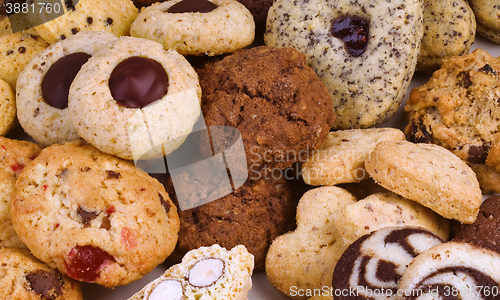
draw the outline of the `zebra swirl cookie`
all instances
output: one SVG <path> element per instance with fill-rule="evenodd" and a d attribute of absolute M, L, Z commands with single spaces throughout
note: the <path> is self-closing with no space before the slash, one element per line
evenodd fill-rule
<path fill-rule="evenodd" d="M 415 69 L 423 32 L 423 0 L 396 0 L 390 1 L 380 0 L 358 1 L 352 6 L 352 1 L 346 0 L 332 2 L 325 0 L 276 0 L 269 10 L 267 20 L 267 30 L 264 37 L 266 45 L 270 47 L 292 47 L 307 55 L 307 61 L 326 85 L 332 97 L 334 110 L 338 116 L 333 125 L 334 129 L 366 128 L 385 122 L 395 114 L 403 99 Z"/>
<path fill-rule="evenodd" d="M 179 220 L 176 208 L 161 183 L 135 167 L 133 163 L 101 152 L 95 148 L 81 141 L 76 141 L 64 144 L 55 144 L 44 149 L 21 173 L 16 182 L 16 191 L 12 198 L 10 208 L 12 224 L 19 237 L 36 257 L 51 267 L 79 281 L 95 283 L 108 287 L 113 287 L 127 284 L 142 277 L 166 259 L 174 249 L 179 229 Z"/>
<path fill-rule="evenodd" d="M 32 137 L 34 141 L 43 146 L 47 146 L 56 143 L 62 143 L 79 139 L 79 136 L 72 122 L 67 108 L 70 85 L 83 64 L 87 62 L 90 57 L 99 50 L 108 42 L 116 38 L 112 33 L 101 31 L 83 31 L 67 39 L 57 42 L 36 55 L 27 65 L 18 77 L 16 89 L 17 93 L 16 100 L 18 121 L 26 133 Z"/>
<path fill-rule="evenodd" d="M 165 49 L 175 50 L 183 55 L 218 55 L 231 52 L 249 45 L 253 42 L 255 33 L 255 24 L 251 13 L 244 5 L 235 0 L 174 0 L 152 5 L 143 10 L 132 24 L 130 31 L 131 36 L 149 39 L 161 43 Z"/>
<path fill-rule="evenodd" d="M 390 297 L 398 293 L 399 281 L 408 264 L 419 254 L 428 249 L 445 241 L 434 233 L 421 227 L 404 226 L 402 227 L 387 227 L 363 236 L 350 245 L 344 252 L 334 268 L 332 287 L 336 291 L 356 290 L 356 299 L 394 299 Z M 338 296 L 334 299 L 354 299 L 346 294 Z"/>

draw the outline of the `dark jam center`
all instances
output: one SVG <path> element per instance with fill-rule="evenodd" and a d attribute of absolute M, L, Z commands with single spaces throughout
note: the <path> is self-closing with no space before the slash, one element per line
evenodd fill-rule
<path fill-rule="evenodd" d="M 86 282 L 94 282 L 99 277 L 102 265 L 108 262 L 114 261 L 113 257 L 103 250 L 97 247 L 91 246 L 75 246 L 69 254 L 67 265 L 67 272 L 70 277 Z"/>
<path fill-rule="evenodd" d="M 196 13 L 194 12 L 202 13 L 206 13 L 210 12 L 216 8 L 217 8 L 217 6 L 211 2 L 207 0 L 184 0 L 180 2 L 179 2 L 172 6 L 166 11 L 169 13 Z"/>
<path fill-rule="evenodd" d="M 111 75 L 109 81 L 109 87 L 112 95 L 119 105 L 130 108 L 142 108 L 160 99 L 167 94 L 169 84 L 167 75 L 162 65 L 156 61 L 148 58 L 135 56 L 126 59 L 116 66 Z"/>
<path fill-rule="evenodd" d="M 63 109 L 68 106 L 68 96 L 70 87 L 73 81 L 83 64 L 87 62 L 91 55 L 84 53 L 74 53 L 61 58 L 50 67 L 45 76 L 42 83 L 42 94 L 46 102 L 53 107 Z"/>
<path fill-rule="evenodd" d="M 357 57 L 364 53 L 368 42 L 369 32 L 369 21 L 365 19 L 359 17 L 351 16 L 343 16 L 333 21 L 331 31 L 332 35 L 338 38 L 343 40 L 346 50 L 351 56 Z"/>

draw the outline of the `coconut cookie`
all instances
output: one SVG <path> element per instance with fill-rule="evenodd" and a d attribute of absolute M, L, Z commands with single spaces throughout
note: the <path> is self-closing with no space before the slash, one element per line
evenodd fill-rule
<path fill-rule="evenodd" d="M 472 223 L 476 219 L 482 199 L 482 193 L 474 172 L 458 157 L 443 147 L 432 144 L 416 144 L 405 141 L 385 141 L 377 144 L 374 151 L 377 155 L 372 155 L 365 163 L 366 170 L 373 179 L 381 185 L 391 191 L 404 197 L 415 201 L 433 210 L 444 217 L 457 220 L 464 223 Z"/>
<path fill-rule="evenodd" d="M 16 183 L 16 191 L 11 200 L 11 218 L 15 230 L 34 255 L 48 265 L 77 280 L 96 283 L 108 287 L 127 284 L 142 277 L 164 261 L 174 249 L 179 228 L 179 221 L 176 208 L 171 201 L 162 184 L 144 172 L 136 168 L 133 163 L 101 152 L 92 146 L 79 141 L 69 143 L 52 145 L 44 149 L 37 158 L 22 171 Z"/>
<path fill-rule="evenodd" d="M 364 167 L 364 161 L 370 156 L 378 141 L 387 140 L 400 141 L 405 139 L 404 133 L 398 129 L 390 128 L 375 128 L 373 129 L 362 129 L 342 130 L 329 132 L 326 142 L 307 159 L 302 165 L 302 177 L 306 184 L 313 185 L 336 185 L 342 183 L 350 183 L 362 181 L 369 177 Z"/>
<path fill-rule="evenodd" d="M 128 35 L 130 27 L 132 23 L 138 15 L 138 10 L 131 0 L 110 0 L 106 1 L 80 0 L 78 1 L 64 1 L 64 7 L 65 13 L 53 20 L 46 22 L 47 18 L 46 14 L 40 14 L 35 17 L 40 18 L 45 18 L 40 21 L 35 18 L 34 21 L 40 24 L 33 29 L 46 41 L 50 44 L 63 40 L 81 31 L 89 30 L 96 31 L 107 31 L 117 36 L 121 36 Z"/>
<path fill-rule="evenodd" d="M 10 207 L 11 197 L 15 190 L 15 183 L 21 171 L 38 155 L 41 150 L 36 144 L 26 141 L 13 140 L 5 137 L 0 137 L 0 247 L 14 247 L 25 248 L 26 246 L 21 242 L 12 225 L 10 214 Z"/>
<path fill-rule="evenodd" d="M 459 299 L 498 299 L 500 284 L 500 253 L 477 247 L 466 243 L 448 242 L 430 248 L 419 255 L 409 264 L 400 281 L 400 288 L 404 293 L 400 299 L 444 299 L 448 298 Z"/>
<path fill-rule="evenodd" d="M 101 50 L 94 54 L 80 70 L 71 85 L 68 100 L 69 115 L 79 135 L 88 142 L 104 152 L 126 159 L 145 159 L 159 157 L 171 152 L 180 146 L 192 129 L 200 114 L 200 103 L 201 91 L 196 72 L 184 57 L 175 51 L 163 50 L 161 44 L 148 40 L 130 37 L 121 37 L 106 44 Z"/>
<path fill-rule="evenodd" d="M 334 109 L 338 117 L 333 125 L 334 129 L 366 128 L 385 122 L 395 114 L 403 99 L 415 69 L 423 32 L 423 1 L 415 0 L 410 1 L 400 0 L 395 1 L 371 0 L 354 5 L 348 0 L 337 1 L 333 4 L 326 0 L 276 0 L 268 12 L 267 29 L 264 39 L 267 47 L 292 47 L 307 55 L 307 61 L 326 85 L 332 97 Z"/>
<path fill-rule="evenodd" d="M 274 287 L 287 296 L 296 299 L 308 298 L 293 291 L 320 289 L 332 286 L 332 277 L 336 262 L 348 246 L 362 236 L 378 229 L 386 227 L 407 225 L 423 227 L 433 232 L 445 240 L 448 236 L 449 222 L 428 209 L 415 202 L 403 198 L 391 193 L 378 193 L 357 201 L 348 191 L 332 186 L 326 186 L 313 189 L 305 193 L 299 202 L 297 209 L 297 228 L 276 238 L 269 249 L 266 259 L 266 273 L 268 279 Z"/>
<path fill-rule="evenodd" d="M 141 12 L 132 25 L 130 31 L 131 36 L 149 39 L 159 42 L 167 49 L 174 50 L 184 55 L 218 55 L 231 52 L 249 45 L 253 42 L 255 31 L 255 25 L 252 15 L 245 6 L 235 0 L 173 0 L 149 6 Z"/>
<path fill-rule="evenodd" d="M 356 290 L 356 299 L 392 299 L 388 296 L 396 295 L 398 291 L 399 281 L 408 264 L 419 254 L 432 247 L 445 242 L 442 238 L 430 231 L 420 227 L 406 226 L 383 228 L 362 237 L 357 240 L 346 249 L 336 264 L 333 275 L 333 285 L 334 291 Z M 335 299 L 353 299 L 346 293 L 340 295 Z"/>
<path fill-rule="evenodd" d="M 469 3 L 474 13 L 477 20 L 477 32 L 484 37 L 496 43 L 500 43 L 500 19 L 498 14 L 500 9 L 498 2 L 491 0 L 469 0 Z"/>
<path fill-rule="evenodd" d="M 405 129 L 408 140 L 421 143 L 434 143 L 447 148 L 467 163 L 476 173 L 482 189 L 484 193 L 494 192 L 500 192 L 500 166 L 499 153 L 500 145 L 499 141 L 500 133 L 500 108 L 497 101 L 500 97 L 500 58 L 493 57 L 480 48 L 465 56 L 455 57 L 444 60 L 441 69 L 435 72 L 428 82 L 423 85 L 412 90 L 405 106 L 405 112 L 409 121 Z"/>
<path fill-rule="evenodd" d="M 241 245 L 236 246 L 230 250 L 223 248 L 216 244 L 209 247 L 203 247 L 190 251 L 183 257 L 182 262 L 169 268 L 162 276 L 147 285 L 140 291 L 128 299 L 131 300 L 156 300 L 169 299 L 173 300 L 192 299 L 208 300 L 209 299 L 223 299 L 246 300 L 249 291 L 252 285 L 251 277 L 253 269 L 253 256 Z"/>
<path fill-rule="evenodd" d="M 47 146 L 56 143 L 62 143 L 79 139 L 79 136 L 71 120 L 68 109 L 68 97 L 70 85 L 83 64 L 87 62 L 90 57 L 115 37 L 112 33 L 101 31 L 83 31 L 67 39 L 56 43 L 39 53 L 32 59 L 21 73 L 17 81 L 17 95 L 16 100 L 19 123 L 27 134 L 31 136 L 33 140 L 43 146 Z"/>
<path fill-rule="evenodd" d="M 443 58 L 449 58 L 453 56 L 468 54 L 475 39 L 476 31 L 476 21 L 474 13 L 466 0 L 439 1 L 425 0 L 424 15 L 424 32 L 417 64 L 417 71 L 432 72 L 440 68 Z"/>
<path fill-rule="evenodd" d="M 17 124 L 16 115 L 16 97 L 14 92 L 10 85 L 4 80 L 0 78 L 0 136 L 4 136 Z"/>
<path fill-rule="evenodd" d="M 56 271 L 51 269 L 31 255 L 28 250 L 13 248 L 0 248 L 0 274 L 2 274 L 0 281 L 0 292 L 3 299 L 30 299 L 73 300 L 83 300 L 81 289 L 79 283 Z"/>

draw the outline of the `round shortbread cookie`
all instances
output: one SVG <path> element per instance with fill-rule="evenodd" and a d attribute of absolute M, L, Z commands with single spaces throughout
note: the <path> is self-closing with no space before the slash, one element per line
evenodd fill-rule
<path fill-rule="evenodd" d="M 17 122 L 16 117 L 16 97 L 14 92 L 10 85 L 4 80 L 0 78 L 0 136 L 4 136 L 6 134 L 15 126 Z"/>
<path fill-rule="evenodd" d="M 482 199 L 482 194 L 475 173 L 465 162 L 451 152 L 440 146 L 432 144 L 417 144 L 405 141 L 386 141 L 376 144 L 374 152 L 365 163 L 366 170 L 375 181 L 389 190 L 404 197 L 415 201 L 431 209 L 446 218 L 455 219 L 464 223 L 472 223 L 476 218 Z"/>
<path fill-rule="evenodd" d="M 403 296 L 399 299 L 411 300 L 419 299 L 498 299 L 500 284 L 500 253 L 477 247 L 466 243 L 448 242 L 431 248 L 414 258 L 405 271 L 401 279 L 399 287 Z"/>
<path fill-rule="evenodd" d="M 200 103 L 201 91 L 197 74 L 185 58 L 177 52 L 169 50 L 165 51 L 161 44 L 145 39 L 130 37 L 121 37 L 108 43 L 82 66 L 70 88 L 68 105 L 70 117 L 79 135 L 88 142 L 104 152 L 126 159 L 145 159 L 158 157 L 168 154 L 180 146 L 192 129 L 200 114 Z"/>
<path fill-rule="evenodd" d="M 334 129 L 366 128 L 385 122 L 395 114 L 403 99 L 415 69 L 423 32 L 423 0 L 395 0 L 397 1 L 373 0 L 358 2 L 354 6 L 350 0 L 332 2 L 325 0 L 277 0 L 269 10 L 267 21 L 267 30 L 264 37 L 266 45 L 270 47 L 293 47 L 308 56 L 308 63 L 326 85 L 332 97 L 335 112 L 338 116 L 333 125 Z"/>
<path fill-rule="evenodd" d="M 79 283 L 56 271 L 51 269 L 31 255 L 28 250 L 13 248 L 0 248 L 0 264 L 1 262 L 0 272 L 1 276 L 0 281 L 0 292 L 3 299 L 32 299 L 55 300 L 83 300 L 81 289 Z"/>
<path fill-rule="evenodd" d="M 47 146 L 56 143 L 62 143 L 72 141 L 80 138 L 72 122 L 67 108 L 69 88 L 75 76 L 85 62 L 108 42 L 116 38 L 112 33 L 101 31 L 83 31 L 69 38 L 54 44 L 37 54 L 27 65 L 18 77 L 16 90 L 17 94 L 16 101 L 19 123 L 26 133 L 32 137 L 34 141 L 43 146 Z"/>
<path fill-rule="evenodd" d="M 255 24 L 251 13 L 244 5 L 235 0 L 173 0 L 151 5 L 142 11 L 131 26 L 130 32 L 131 36 L 149 39 L 159 42 L 167 49 L 174 50 L 184 55 L 206 55 L 210 56 L 233 52 L 238 49 L 248 46 L 253 42 L 255 34 Z"/>
<path fill-rule="evenodd" d="M 15 230 L 34 255 L 52 268 L 56 268 L 70 277 L 81 281 L 97 283 L 107 287 L 127 284 L 142 277 L 166 259 L 174 249 L 179 229 L 179 221 L 177 210 L 161 183 L 135 167 L 133 163 L 101 152 L 92 146 L 79 141 L 62 144 L 55 144 L 44 149 L 37 158 L 24 168 L 16 182 L 16 191 L 11 200 L 11 219 Z"/>
<path fill-rule="evenodd" d="M 342 183 L 352 183 L 361 181 L 369 178 L 364 166 L 364 162 L 371 154 L 378 141 L 387 140 L 399 141 L 405 139 L 404 133 L 398 129 L 390 128 L 374 128 L 372 129 L 360 129 L 342 130 L 329 132 L 326 142 L 317 150 L 313 151 L 311 156 L 302 164 L 302 175 L 304 182 L 310 185 L 336 185 Z"/>

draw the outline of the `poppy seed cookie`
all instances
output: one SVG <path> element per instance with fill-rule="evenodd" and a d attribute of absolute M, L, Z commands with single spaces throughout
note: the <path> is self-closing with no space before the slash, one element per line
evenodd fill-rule
<path fill-rule="evenodd" d="M 500 43 L 500 20 L 499 16 L 500 8 L 497 1 L 491 0 L 469 0 L 469 3 L 474 13 L 477 20 L 477 32 L 484 37 L 496 43 Z"/>

